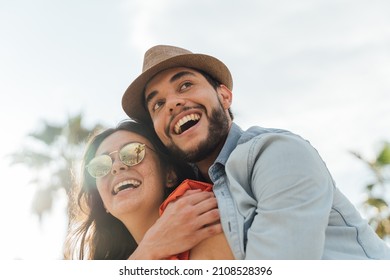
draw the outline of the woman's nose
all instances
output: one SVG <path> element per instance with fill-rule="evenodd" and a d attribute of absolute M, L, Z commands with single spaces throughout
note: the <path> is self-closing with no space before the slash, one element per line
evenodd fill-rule
<path fill-rule="evenodd" d="M 111 172 L 112 175 L 116 175 L 122 171 L 124 171 L 128 169 L 129 167 L 122 162 L 117 155 L 114 159 L 113 157 L 113 162 Z"/>

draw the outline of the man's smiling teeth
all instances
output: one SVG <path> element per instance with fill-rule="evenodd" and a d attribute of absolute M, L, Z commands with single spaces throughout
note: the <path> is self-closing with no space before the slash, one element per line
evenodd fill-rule
<path fill-rule="evenodd" d="M 191 115 L 187 115 L 182 118 L 175 124 L 174 128 L 174 132 L 177 134 L 181 134 L 183 132 L 182 130 L 182 126 L 190 121 L 198 121 L 200 119 L 200 115 L 196 114 L 189 114 Z"/>
<path fill-rule="evenodd" d="M 141 182 L 137 180 L 132 179 L 130 180 L 123 181 L 117 184 L 113 189 L 113 193 L 114 195 L 119 193 L 121 191 L 125 189 L 132 188 L 138 188 L 136 187 L 140 186 Z"/>

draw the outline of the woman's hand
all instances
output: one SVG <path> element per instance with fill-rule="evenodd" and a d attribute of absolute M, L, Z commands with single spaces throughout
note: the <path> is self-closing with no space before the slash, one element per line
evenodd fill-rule
<path fill-rule="evenodd" d="M 219 213 L 215 196 L 212 192 L 206 192 L 199 190 L 188 190 L 183 196 L 174 201 L 169 204 L 162 215 L 156 222 L 147 232 L 135 251 L 128 259 L 164 259 L 170 256 L 189 250 L 202 241 L 223 231 L 219 219 Z"/>

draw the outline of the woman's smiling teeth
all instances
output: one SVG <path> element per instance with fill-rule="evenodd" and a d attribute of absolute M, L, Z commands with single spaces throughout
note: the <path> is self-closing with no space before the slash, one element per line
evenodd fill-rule
<path fill-rule="evenodd" d="M 140 186 L 141 184 L 141 182 L 137 180 L 133 179 L 129 180 L 123 181 L 114 186 L 112 193 L 114 195 L 118 194 L 120 191 L 131 188 L 134 189 Z"/>
<path fill-rule="evenodd" d="M 197 123 L 200 118 L 200 115 L 198 114 L 189 114 L 191 115 L 187 115 L 182 118 L 176 123 L 174 127 L 174 131 L 176 134 L 180 134 L 182 133 Z"/>

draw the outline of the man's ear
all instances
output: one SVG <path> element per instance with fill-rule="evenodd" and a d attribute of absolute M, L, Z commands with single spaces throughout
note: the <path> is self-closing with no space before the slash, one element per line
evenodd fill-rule
<path fill-rule="evenodd" d="M 177 180 L 178 180 L 177 176 L 175 172 L 172 168 L 168 168 L 167 174 L 166 177 L 166 186 L 167 188 L 171 188 L 177 185 Z"/>
<path fill-rule="evenodd" d="M 217 89 L 218 94 L 220 101 L 222 105 L 225 110 L 229 109 L 232 103 L 232 99 L 233 95 L 230 89 L 228 89 L 225 85 L 221 84 Z"/>

